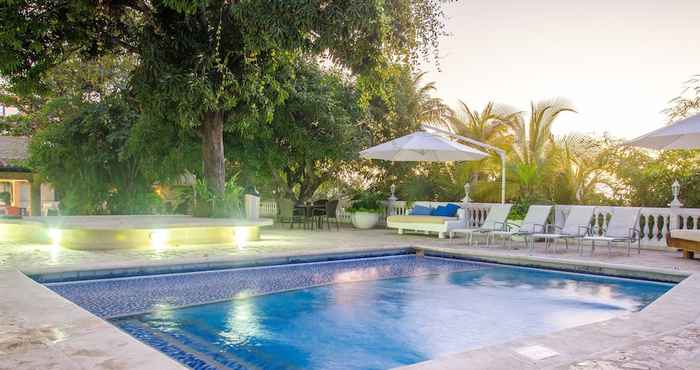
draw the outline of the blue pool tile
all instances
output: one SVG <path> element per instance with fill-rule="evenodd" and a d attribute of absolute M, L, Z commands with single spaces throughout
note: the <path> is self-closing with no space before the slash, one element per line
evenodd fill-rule
<path fill-rule="evenodd" d="M 179 307 L 272 293 L 328 284 L 445 273 L 480 269 L 489 267 L 488 265 L 458 260 L 451 260 L 410 256 L 395 256 L 382 258 L 349 260 L 320 263 L 311 263 L 175 274 L 170 274 L 46 284 L 52 290 L 100 317 L 110 318 L 148 312 L 156 308 Z"/>

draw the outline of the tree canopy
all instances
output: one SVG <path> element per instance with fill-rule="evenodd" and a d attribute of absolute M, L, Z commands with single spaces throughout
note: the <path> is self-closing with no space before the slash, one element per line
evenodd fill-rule
<path fill-rule="evenodd" d="M 75 55 L 85 58 L 94 58 L 108 53 L 137 56 L 138 62 L 132 80 L 137 99 L 151 122 L 160 120 L 197 133 L 201 138 L 204 175 L 213 191 L 222 193 L 225 181 L 223 131 L 256 131 L 260 125 L 271 122 L 275 107 L 285 100 L 290 64 L 300 53 L 322 56 L 358 75 L 366 87 L 380 79 L 382 68 L 392 61 L 413 62 L 419 56 L 433 53 L 443 29 L 443 16 L 439 0 L 344 1 L 338 2 L 273 0 L 224 1 L 189 0 L 151 1 L 128 0 L 115 2 L 21 0 L 6 3 L 0 17 L 0 73 L 10 78 L 15 85 L 30 89 L 41 89 L 41 76 L 53 66 Z"/>
<path fill-rule="evenodd" d="M 31 143 L 31 166 L 62 191 L 62 210 L 68 214 L 120 214 L 128 212 L 147 213 L 157 200 L 152 193 L 153 178 L 146 175 L 141 166 L 137 153 L 129 148 L 128 143 L 132 128 L 137 120 L 137 113 L 121 100 L 111 98 L 101 102 L 85 105 L 77 115 L 62 122 L 53 124 L 40 131 Z"/>
<path fill-rule="evenodd" d="M 350 160 L 357 159 L 357 154 L 368 140 L 361 128 L 367 115 L 358 102 L 358 92 L 353 82 L 337 70 L 324 70 L 314 61 L 303 61 L 297 64 L 289 95 L 283 104 L 275 111 L 271 124 L 263 127 L 254 135 L 227 135 L 225 139 L 229 160 L 237 162 L 244 174 L 260 185 L 260 179 L 270 179 L 269 188 L 283 198 L 298 200 L 309 200 L 319 187 L 340 174 Z"/>

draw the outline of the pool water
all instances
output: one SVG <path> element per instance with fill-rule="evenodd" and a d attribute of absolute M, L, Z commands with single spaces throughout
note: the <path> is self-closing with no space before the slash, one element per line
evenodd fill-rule
<path fill-rule="evenodd" d="M 152 305 L 146 313 L 113 317 L 111 323 L 194 369 L 386 369 L 432 359 L 438 356 L 499 343 L 522 337 L 542 334 L 607 319 L 642 309 L 673 286 L 669 284 L 485 264 L 410 255 L 397 257 L 309 264 L 247 270 L 259 277 L 278 275 L 283 279 L 288 269 L 297 269 L 293 276 L 303 275 L 302 271 L 313 271 L 303 280 L 315 279 L 322 283 L 294 289 L 287 286 L 279 292 L 264 291 L 259 295 L 247 288 L 248 295 L 213 303 L 177 308 L 172 305 Z M 93 311 L 94 295 L 86 304 L 79 292 L 86 292 L 85 285 L 79 283 L 49 284 L 51 288 Z M 206 274 L 180 274 L 178 278 L 203 279 Z M 99 289 L 100 280 L 84 283 L 92 289 Z M 146 284 L 136 279 L 127 279 L 128 284 Z M 327 285 L 322 277 L 329 275 L 334 283 Z M 209 284 L 227 280 L 220 277 Z"/>

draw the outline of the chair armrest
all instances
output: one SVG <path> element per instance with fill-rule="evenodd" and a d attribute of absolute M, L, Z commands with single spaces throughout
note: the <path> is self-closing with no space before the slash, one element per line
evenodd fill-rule
<path fill-rule="evenodd" d="M 497 230 L 509 231 L 509 224 L 506 222 L 495 222 L 494 225 L 498 227 L 495 228 L 495 230 Z M 498 226 L 500 225 L 501 225 L 499 229 Z"/>
<path fill-rule="evenodd" d="M 631 240 L 634 241 L 638 240 L 641 235 L 640 236 L 641 232 L 636 228 L 630 228 L 628 231 L 629 234 L 628 234 Z"/>
<path fill-rule="evenodd" d="M 540 229 L 538 230 L 545 231 L 546 231 L 548 225 L 542 224 L 533 224 L 532 226 L 532 230 L 528 230 L 533 233 L 537 232 L 535 229 L 535 228 L 540 227 Z"/>
<path fill-rule="evenodd" d="M 563 227 L 553 224 L 549 224 L 545 226 L 545 229 L 546 233 L 551 234 L 558 230 L 563 230 Z"/>
<path fill-rule="evenodd" d="M 592 235 L 592 231 L 590 225 L 579 225 L 578 227 L 577 236 L 587 236 Z"/>

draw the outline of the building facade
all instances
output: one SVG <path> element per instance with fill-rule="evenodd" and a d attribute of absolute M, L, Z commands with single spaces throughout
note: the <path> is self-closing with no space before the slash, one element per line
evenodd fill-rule
<path fill-rule="evenodd" d="M 5 214 L 18 214 L 35 216 L 46 215 L 52 209 L 59 209 L 54 189 L 50 184 L 42 183 L 41 179 L 25 165 L 28 158 L 28 151 L 29 137 L 0 136 L 0 193 L 10 193 L 10 202 L 6 205 L 4 200 L 0 200 L 0 207 Z"/>

